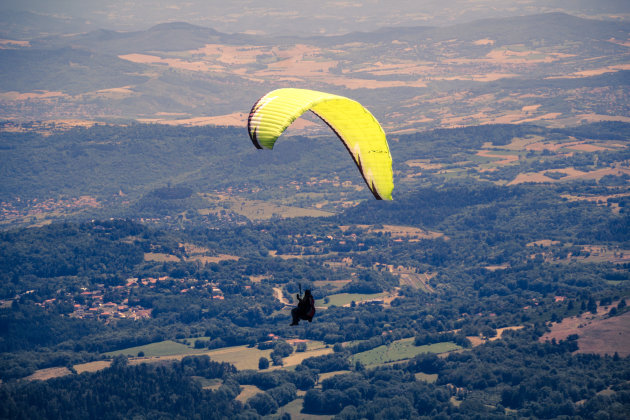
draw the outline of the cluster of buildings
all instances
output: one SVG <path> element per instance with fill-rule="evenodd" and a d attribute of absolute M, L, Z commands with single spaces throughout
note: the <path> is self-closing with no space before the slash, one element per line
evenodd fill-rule
<path fill-rule="evenodd" d="M 88 308 L 86 305 L 74 304 L 75 311 L 69 316 L 83 319 L 86 318 L 93 318 L 105 321 L 108 321 L 112 319 L 130 319 L 137 320 L 151 317 L 151 309 L 145 309 L 137 306 L 135 307 L 130 307 L 124 303 L 118 304 L 111 302 L 103 303 Z"/>
<path fill-rule="evenodd" d="M 81 319 L 95 319 L 108 322 L 114 319 L 128 319 L 137 320 L 151 317 L 152 310 L 137 306 L 129 306 L 128 299 L 124 299 L 121 303 L 109 302 L 104 302 L 103 298 L 105 290 L 104 286 L 100 285 L 98 289 L 93 291 L 89 291 L 84 289 L 74 301 L 72 312 L 68 314 L 68 316 Z M 41 307 L 48 308 L 57 304 L 57 298 L 51 298 L 35 304 Z M 116 286 L 116 288 L 124 288 L 124 286 Z"/>
<path fill-rule="evenodd" d="M 152 309 L 130 304 L 128 298 L 121 299 L 120 303 L 106 300 L 105 296 L 111 292 L 121 297 L 125 296 L 130 289 L 143 286 L 153 288 L 159 281 L 174 280 L 167 276 L 156 278 L 151 277 L 141 278 L 128 278 L 125 285 L 109 287 L 99 283 L 93 291 L 86 288 L 81 288 L 81 292 L 70 300 L 73 304 L 68 316 L 81 319 L 96 319 L 107 323 L 117 319 L 125 319 L 138 320 L 150 318 L 152 314 Z M 223 300 L 224 298 L 222 290 L 216 284 L 208 283 L 202 286 L 211 289 L 212 299 Z M 51 298 L 35 304 L 44 308 L 51 308 L 62 303 L 56 298 Z M 196 288 L 194 285 L 187 287 L 183 285 L 179 293 L 187 293 Z M 25 293 L 32 293 L 35 291 L 29 291 Z"/>
<path fill-rule="evenodd" d="M 87 208 L 96 208 L 100 206 L 99 202 L 94 197 L 88 196 L 80 196 L 80 197 L 56 199 L 38 200 L 37 198 L 22 201 L 19 197 L 13 203 L 4 201 L 0 202 L 0 223 L 4 223 L 24 219 L 41 217 L 47 214 L 74 211 Z"/>

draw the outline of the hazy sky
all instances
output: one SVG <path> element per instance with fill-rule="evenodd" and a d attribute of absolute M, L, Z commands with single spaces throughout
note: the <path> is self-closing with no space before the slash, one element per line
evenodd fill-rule
<path fill-rule="evenodd" d="M 386 26 L 448 25 L 482 18 L 520 15 L 556 11 L 561 11 L 580 16 L 587 16 L 608 19 L 630 19 L 630 1 L 624 0 L 365 0 L 267 0 L 263 1 L 247 0 L 69 0 L 0 0 L 0 11 L 25 11 L 62 18 L 73 18 L 88 22 L 94 27 L 121 30 L 132 30 L 145 29 L 155 24 L 170 21 L 186 21 L 190 23 L 211 27 L 224 32 L 241 32 L 294 35 L 337 34 L 355 31 L 367 31 Z"/>

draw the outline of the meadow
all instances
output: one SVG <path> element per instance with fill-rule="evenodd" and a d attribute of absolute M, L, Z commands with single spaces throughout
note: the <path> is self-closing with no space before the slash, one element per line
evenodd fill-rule
<path fill-rule="evenodd" d="M 323 299 L 316 300 L 316 306 L 322 307 L 339 306 L 344 306 L 351 305 L 352 302 L 358 303 L 378 300 L 382 300 L 388 296 L 388 293 L 383 292 L 381 293 L 369 294 L 347 293 L 342 293 L 330 295 Z"/>
<path fill-rule="evenodd" d="M 457 344 L 450 342 L 445 342 L 419 346 L 415 346 L 414 342 L 414 338 L 407 338 L 392 342 L 392 344 L 380 346 L 370 350 L 352 355 L 352 363 L 360 362 L 366 366 L 371 366 L 409 359 L 419 354 L 426 353 L 434 353 L 439 354 L 461 349 Z"/>

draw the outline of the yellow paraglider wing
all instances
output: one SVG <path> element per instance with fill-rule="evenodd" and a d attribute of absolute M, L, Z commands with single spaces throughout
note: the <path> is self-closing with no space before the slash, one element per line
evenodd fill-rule
<path fill-rule="evenodd" d="M 392 200 L 393 183 L 392 160 L 384 131 L 378 122 L 369 111 L 356 101 L 338 95 L 303 89 L 286 88 L 271 91 L 254 104 L 248 119 L 249 136 L 256 147 L 272 149 L 276 140 L 290 124 L 307 111 L 311 111 L 321 118 L 336 133 L 352 156 L 369 188 L 377 199 Z"/>

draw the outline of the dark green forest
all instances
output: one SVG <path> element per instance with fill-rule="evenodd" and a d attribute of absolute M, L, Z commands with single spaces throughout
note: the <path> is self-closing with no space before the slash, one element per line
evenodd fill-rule
<path fill-rule="evenodd" d="M 606 320 L 626 320 L 630 280 L 630 265 L 624 257 L 630 248 L 627 180 L 620 176 L 599 179 L 508 186 L 501 182 L 538 165 L 547 171 L 577 165 L 590 170 L 628 160 L 627 148 L 559 156 L 536 150 L 514 164 L 489 172 L 464 171 L 456 176 L 429 170 L 407 181 L 402 175 L 413 169 L 404 161 L 423 158 L 447 166 L 467 162 L 484 143 L 508 144 L 512 138 L 533 135 L 562 142 L 570 137 L 627 144 L 630 124 L 605 123 L 559 130 L 532 126 L 485 126 L 403 135 L 390 140 L 399 178 L 393 203 L 366 200 L 365 191 L 313 185 L 311 202 L 340 194 L 359 203 L 346 209 L 331 205 L 334 216 L 291 218 L 280 215 L 268 220 L 210 217 L 196 211 L 209 205 L 200 194 L 232 188 L 240 198 L 284 201 L 294 193 L 278 187 L 333 175 L 361 182 L 344 150 L 323 159 L 337 145 L 331 141 L 309 155 L 309 139 L 293 138 L 273 154 L 257 154 L 232 140 L 242 134 L 231 128 L 173 128 L 139 125 L 125 127 L 99 126 L 42 136 L 34 133 L 2 133 L 2 201 L 6 203 L 43 197 L 91 194 L 106 206 L 48 217 L 46 225 L 31 223 L 28 218 L 5 224 L 0 236 L 0 418 L 286 418 L 282 406 L 303 397 L 302 412 L 344 419 L 411 418 L 626 418 L 630 410 L 630 358 L 622 354 L 580 353 L 581 331 L 561 340 L 540 339 L 560 320 L 599 311 Z M 243 370 L 196 355 L 177 361 L 133 364 L 123 356 L 115 356 L 109 369 L 76 374 L 75 364 L 113 358 L 104 353 L 167 340 L 193 343 L 196 349 L 214 349 L 239 345 L 272 350 L 273 369 Z M 370 294 L 383 292 L 393 297 L 388 305 L 381 301 L 323 306 L 310 325 L 291 330 L 289 313 L 274 294 L 274 287 L 293 297 L 300 287 L 313 289 L 316 299 L 331 299 L 339 293 Z M 353 357 L 404 339 L 413 340 L 413 346 L 450 342 L 459 349 L 438 355 L 427 353 L 393 363 L 366 366 Z M 320 340 L 334 352 L 306 359 L 296 366 L 278 368 L 293 350 L 283 339 Z M 66 366 L 72 374 L 44 381 L 25 380 L 35 370 Z M 89 312 L 106 304 L 142 315 L 135 319 Z M 386 226 L 401 226 L 440 234 L 417 237 L 398 236 Z M 399 266 L 411 274 L 427 274 L 426 284 L 404 284 Z M 234 399 L 247 384 L 263 391 L 244 401 Z M 242 170 L 249 158 L 255 180 Z M 30 166 L 23 163 L 30 153 L 40 159 Z M 240 156 L 234 165 L 224 158 L 232 153 Z M 491 341 L 504 327 L 518 327 Z M 572 197 L 604 197 L 596 201 Z M 423 380 L 424 375 L 436 375 L 434 381 Z M 323 380 L 321 374 L 341 371 Z"/>

